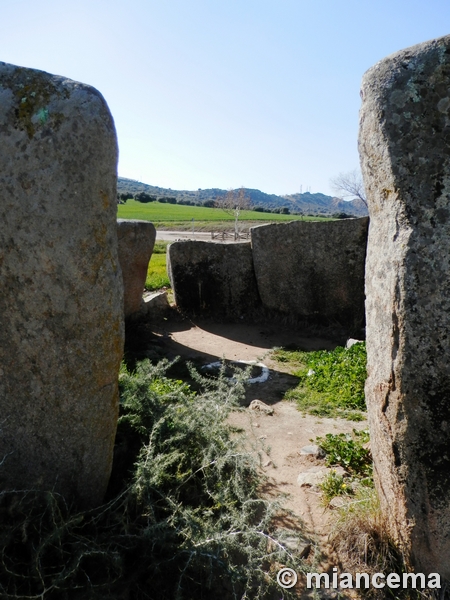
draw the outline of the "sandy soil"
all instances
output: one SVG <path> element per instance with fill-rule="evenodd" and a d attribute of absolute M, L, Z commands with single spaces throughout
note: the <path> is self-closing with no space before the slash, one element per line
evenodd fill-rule
<path fill-rule="evenodd" d="M 269 368 L 269 381 L 250 385 L 246 398 L 246 406 L 254 399 L 258 399 L 275 409 L 272 415 L 250 409 L 232 414 L 231 422 L 245 431 L 249 446 L 260 455 L 262 468 L 268 478 L 263 492 L 273 498 L 282 499 L 285 507 L 292 512 L 286 525 L 301 530 L 312 542 L 312 548 L 320 549 L 325 558 L 321 562 L 322 569 L 328 567 L 326 542 L 333 516 L 332 510 L 323 508 L 318 490 L 310 487 L 300 487 L 297 483 L 297 475 L 315 466 L 325 466 L 322 460 L 300 454 L 300 450 L 317 437 L 330 433 L 351 432 L 352 428 L 364 429 L 368 426 L 366 422 L 355 423 L 339 419 L 328 419 L 302 415 L 293 403 L 281 400 L 285 392 L 296 385 L 297 380 L 284 365 L 270 359 L 269 354 L 274 347 L 295 347 L 306 350 L 332 349 L 338 344 L 327 339 L 280 328 L 274 324 L 258 325 L 239 324 L 231 325 L 170 319 L 151 329 L 163 354 L 171 358 L 179 355 L 185 360 L 193 360 L 199 365 L 225 358 L 230 360 L 261 361 Z"/>

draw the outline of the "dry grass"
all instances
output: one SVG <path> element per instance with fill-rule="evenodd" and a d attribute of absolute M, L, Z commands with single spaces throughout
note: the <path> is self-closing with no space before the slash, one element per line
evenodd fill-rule
<path fill-rule="evenodd" d="M 341 572 L 351 573 L 354 578 L 356 573 L 368 573 L 371 578 L 374 573 L 399 573 L 411 571 L 404 556 L 389 535 L 386 520 L 381 511 L 375 488 L 361 487 L 357 493 L 355 499 L 339 510 L 337 520 L 329 538 L 330 543 L 338 558 Z M 391 589 L 387 587 L 380 589 L 376 589 L 372 586 L 365 590 L 359 590 L 361 598 L 377 600 L 387 599 L 416 600 L 449 600 L 449 591 L 444 583 L 441 590 Z"/>
<path fill-rule="evenodd" d="M 339 510 L 339 517 L 330 535 L 330 542 L 349 572 L 354 571 L 371 573 L 380 572 L 400 572 L 405 563 L 403 558 L 388 534 L 385 519 L 382 514 L 375 488 L 361 487 L 354 499 Z"/>

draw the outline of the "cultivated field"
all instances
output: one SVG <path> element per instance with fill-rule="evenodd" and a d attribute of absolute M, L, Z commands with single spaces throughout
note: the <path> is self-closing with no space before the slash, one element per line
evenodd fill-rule
<path fill-rule="evenodd" d="M 143 203 L 133 200 L 129 200 L 124 204 L 118 205 L 118 218 L 147 220 L 153 222 L 158 229 L 172 229 L 181 230 L 192 227 L 193 221 L 197 230 L 228 229 L 234 229 L 234 216 L 218 208 L 212 208 L 161 203 L 159 202 Z M 255 224 L 259 225 L 266 222 L 286 222 L 294 220 L 330 220 L 323 217 L 308 217 L 296 215 L 290 215 L 271 213 L 265 213 L 248 210 L 242 210 L 239 219 L 239 225 L 240 229 L 249 227 Z"/>

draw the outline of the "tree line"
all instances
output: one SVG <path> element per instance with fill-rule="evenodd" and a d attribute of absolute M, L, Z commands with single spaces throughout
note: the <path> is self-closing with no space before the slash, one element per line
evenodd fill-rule
<path fill-rule="evenodd" d="M 133 194 L 129 192 L 125 193 L 118 193 L 117 196 L 118 203 L 126 203 L 127 200 L 132 199 L 143 203 L 147 203 L 157 201 L 163 203 L 176 204 L 178 200 L 174 197 L 162 196 L 161 197 L 153 196 L 145 192 L 141 192 Z"/>
<path fill-rule="evenodd" d="M 242 189 L 236 190 L 230 190 L 223 196 L 219 196 L 214 199 L 208 199 L 202 202 L 195 202 L 191 200 L 181 199 L 170 196 L 157 196 L 149 194 L 146 192 L 130 193 L 132 192 L 117 193 L 117 200 L 119 204 L 123 204 L 131 199 L 143 203 L 157 202 L 164 203 L 205 207 L 210 208 L 220 208 L 226 212 L 231 211 L 235 215 L 235 211 L 248 210 L 253 210 L 257 212 L 275 213 L 282 214 L 291 214 L 290 208 L 286 206 L 273 208 L 266 206 L 258 205 L 254 206 L 249 198 Z"/>

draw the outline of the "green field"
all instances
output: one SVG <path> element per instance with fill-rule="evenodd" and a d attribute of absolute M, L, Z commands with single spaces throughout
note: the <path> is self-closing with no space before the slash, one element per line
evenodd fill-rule
<path fill-rule="evenodd" d="M 143 203 L 133 200 L 129 200 L 124 204 L 118 204 L 118 218 L 147 220 L 152 222 L 159 227 L 168 226 L 174 228 L 182 223 L 186 224 L 194 219 L 196 228 L 201 223 L 211 223 L 228 222 L 230 227 L 234 221 L 233 216 L 218 208 L 209 208 L 197 206 L 191 206 L 161 203 L 157 202 Z M 297 215 L 288 215 L 272 213 L 265 213 L 245 210 L 240 213 L 239 223 L 248 222 L 260 222 L 303 220 L 330 220 L 323 217 L 305 217 Z"/>
<path fill-rule="evenodd" d="M 149 263 L 145 285 L 145 289 L 149 291 L 159 290 L 164 287 L 170 287 L 170 282 L 167 274 L 166 265 L 166 253 L 168 242 L 164 241 L 156 241 L 150 261 Z"/>

